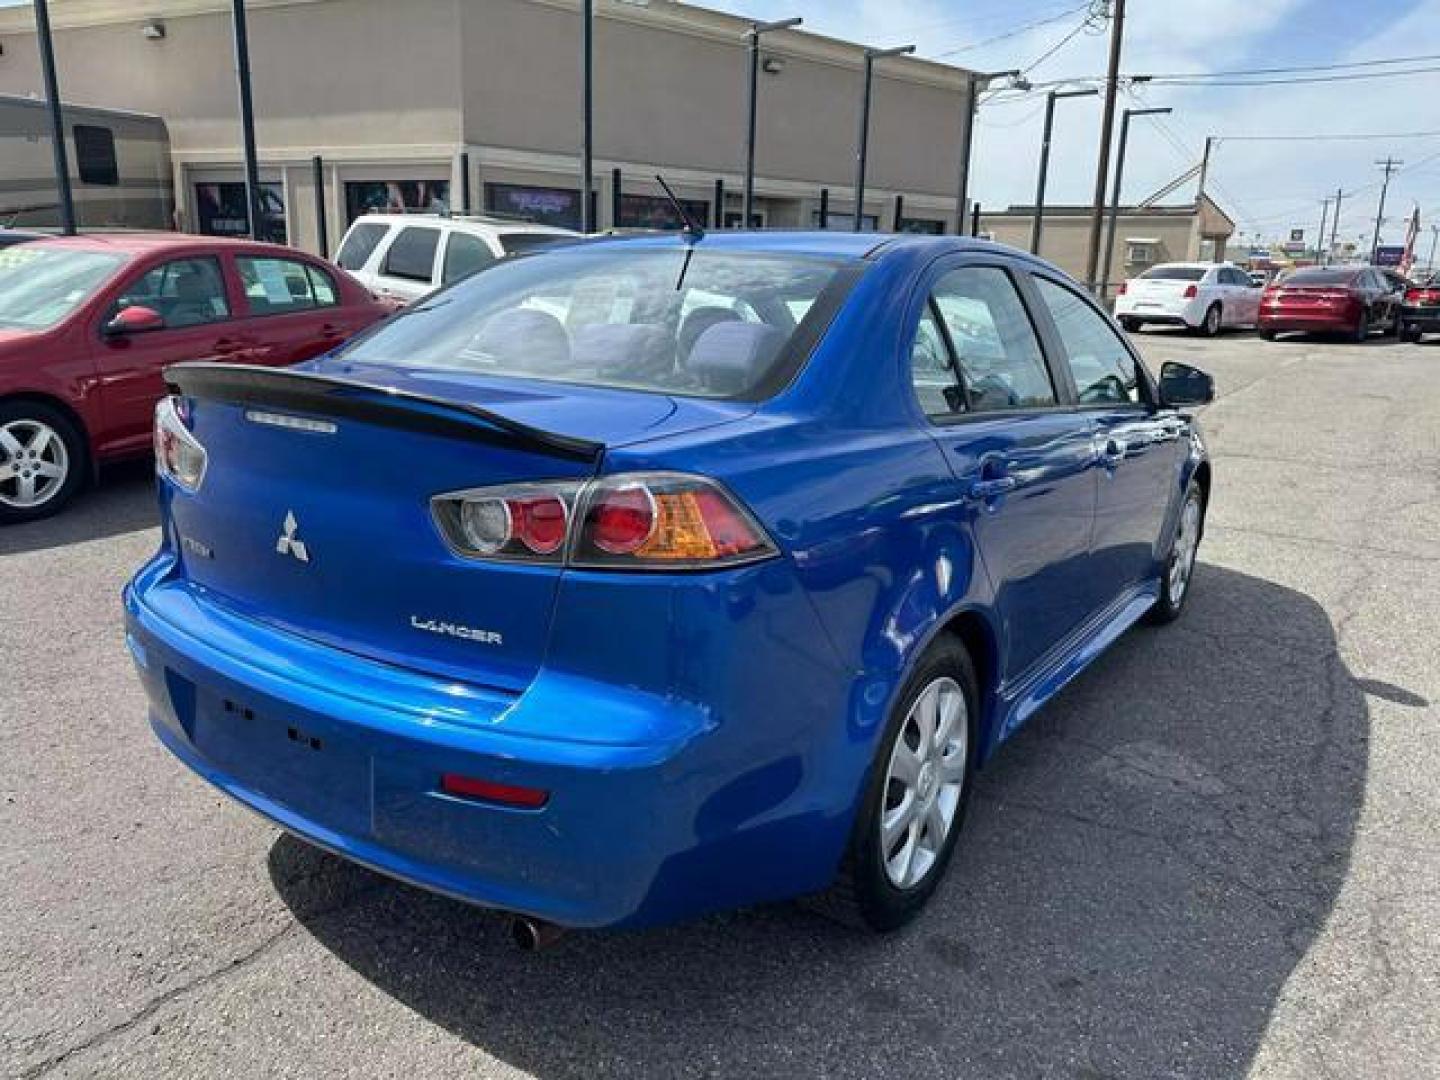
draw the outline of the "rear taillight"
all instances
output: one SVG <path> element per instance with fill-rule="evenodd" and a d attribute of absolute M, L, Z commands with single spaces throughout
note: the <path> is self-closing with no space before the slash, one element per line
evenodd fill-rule
<path fill-rule="evenodd" d="M 192 493 L 198 490 L 203 481 L 208 461 L 207 451 L 188 429 L 188 412 L 183 400 L 174 396 L 167 396 L 157 403 L 154 416 L 153 441 L 157 472 L 184 490 Z"/>
<path fill-rule="evenodd" d="M 1440 290 L 1422 287 L 1423 288 L 1409 288 L 1404 295 L 1404 302 L 1411 305 L 1427 305 L 1440 304 Z"/>
<path fill-rule="evenodd" d="M 1116 292 L 1117 295 L 1126 295 L 1128 288 L 1128 282 L 1121 282 L 1118 286 Z"/>
<path fill-rule="evenodd" d="M 755 561 L 776 554 L 776 547 L 752 516 L 723 487 L 706 478 L 676 473 L 634 473 L 583 482 L 561 481 L 452 492 L 432 499 L 432 513 L 445 539 L 457 554 L 471 559 L 544 563 L 603 569 L 706 569 Z"/>
<path fill-rule="evenodd" d="M 1191 284 L 1184 290 L 1183 297 L 1186 299 L 1192 299 L 1198 296 L 1198 288 L 1196 284 Z"/>

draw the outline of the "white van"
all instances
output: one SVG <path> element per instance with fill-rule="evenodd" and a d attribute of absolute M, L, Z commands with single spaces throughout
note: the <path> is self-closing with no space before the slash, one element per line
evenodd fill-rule
<path fill-rule="evenodd" d="M 381 298 L 408 303 L 480 270 L 506 255 L 580 236 L 571 230 L 494 217 L 432 214 L 369 213 L 357 219 L 347 231 L 333 260 Z"/>

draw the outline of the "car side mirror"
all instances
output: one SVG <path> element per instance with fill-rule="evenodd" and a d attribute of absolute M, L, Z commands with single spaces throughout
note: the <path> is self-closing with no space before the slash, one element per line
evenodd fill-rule
<path fill-rule="evenodd" d="M 162 315 L 153 309 L 142 305 L 134 305 L 121 310 L 105 325 L 104 331 L 107 336 L 121 336 L 158 330 L 165 328 L 165 321 Z"/>
<path fill-rule="evenodd" d="M 1203 405 L 1212 402 L 1215 396 L 1213 377 L 1191 365 L 1169 360 L 1161 368 L 1159 387 L 1161 405 L 1173 407 Z"/>

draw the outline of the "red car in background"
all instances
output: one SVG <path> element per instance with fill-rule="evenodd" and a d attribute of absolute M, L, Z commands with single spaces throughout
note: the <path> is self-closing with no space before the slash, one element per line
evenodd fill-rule
<path fill-rule="evenodd" d="M 1365 341 L 1373 330 L 1384 330 L 1387 334 L 1398 336 L 1401 324 L 1401 308 L 1405 290 L 1398 277 L 1393 279 L 1383 271 L 1370 266 L 1342 266 L 1338 267 L 1309 267 L 1296 270 L 1267 288 L 1261 298 L 1257 327 L 1261 338 L 1273 339 L 1277 333 L 1292 331 L 1343 333 L 1357 341 Z"/>
<path fill-rule="evenodd" d="M 172 234 L 104 234 L 38 240 L 0 250 L 0 524 L 43 517 L 58 511 L 102 463 L 150 451 L 153 406 L 165 393 L 162 371 L 168 364 L 204 358 L 276 366 L 294 364 L 329 350 L 391 311 L 345 272 L 303 253 L 273 245 Z"/>

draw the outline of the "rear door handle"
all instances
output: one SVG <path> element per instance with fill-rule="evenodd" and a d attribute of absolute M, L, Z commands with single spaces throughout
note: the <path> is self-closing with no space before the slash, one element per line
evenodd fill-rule
<path fill-rule="evenodd" d="M 232 355 L 243 350 L 245 346 L 243 342 L 234 339 L 222 338 L 215 341 L 213 350 L 216 355 Z"/>

